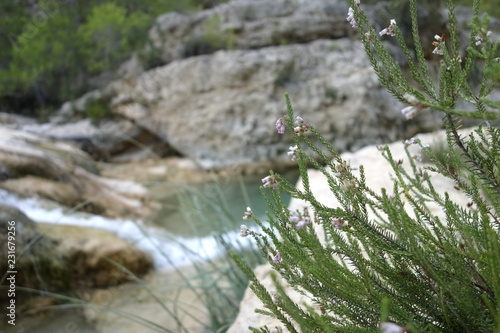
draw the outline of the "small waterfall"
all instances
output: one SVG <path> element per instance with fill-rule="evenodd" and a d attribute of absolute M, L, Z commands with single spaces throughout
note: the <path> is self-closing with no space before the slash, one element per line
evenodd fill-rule
<path fill-rule="evenodd" d="M 157 269 L 165 269 L 189 265 L 196 261 L 201 261 L 219 256 L 224 250 L 215 238 L 210 236 L 200 238 L 196 237 L 191 238 L 175 236 L 160 228 L 156 227 L 145 226 L 142 221 L 125 220 L 109 218 L 82 212 L 75 212 L 69 209 L 64 209 L 52 202 L 30 198 L 21 198 L 4 190 L 0 189 L 0 202 L 9 205 L 16 207 L 35 222 L 40 222 L 98 228 L 113 232 L 119 237 L 128 241 L 152 255 Z M 228 243 L 239 247 L 251 244 L 249 242 L 243 242 L 238 235 L 238 230 L 220 235 Z"/>

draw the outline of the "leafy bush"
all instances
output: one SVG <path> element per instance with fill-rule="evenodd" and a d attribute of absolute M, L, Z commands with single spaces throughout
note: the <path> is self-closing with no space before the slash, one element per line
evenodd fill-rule
<path fill-rule="evenodd" d="M 182 56 L 187 57 L 205 54 L 209 54 L 222 49 L 234 49 L 234 31 L 230 30 L 223 30 L 221 26 L 221 20 L 219 15 L 215 15 L 208 18 L 204 21 L 202 26 L 203 32 L 202 36 L 195 37 L 188 41 Z"/>
<path fill-rule="evenodd" d="M 103 100 L 98 100 L 94 101 L 87 106 L 85 110 L 86 116 L 93 121 L 97 121 L 109 115 L 111 111 L 110 107 L 109 106 L 109 99 L 101 99 Z"/>
<path fill-rule="evenodd" d="M 395 332 L 500 332 L 500 221 L 498 215 L 500 204 L 500 131 L 488 121 L 500 118 L 500 103 L 488 98 L 496 85 L 489 70 L 499 59 L 495 57 L 499 42 L 492 42 L 484 20 L 479 19 L 480 1 L 474 1 L 470 43 L 463 58 L 460 54 L 453 0 L 447 0 L 450 36 L 435 35 L 434 54 L 442 57 L 438 83 L 434 82 L 429 74 L 419 37 L 416 0 L 410 0 L 414 51 L 409 49 L 396 22 L 392 21 L 385 29 L 377 33 L 370 24 L 359 0 L 350 0 L 348 20 L 358 31 L 366 52 L 382 84 L 399 100 L 410 105 L 401 111 L 409 120 L 427 108 L 442 112 L 447 135 L 447 158 L 441 156 L 414 138 L 405 142 L 409 169 L 401 168 L 401 161 L 396 161 L 387 147 L 379 147 L 394 172 L 392 188 L 384 188 L 379 192 L 367 187 L 364 166 L 355 171 L 312 126 L 294 114 L 290 100 L 286 94 L 288 114 L 277 121 L 276 126 L 280 134 L 288 127 L 296 144 L 288 153 L 297 161 L 304 189 L 299 189 L 279 175 L 272 173 L 263 180 L 262 193 L 269 207 L 268 224 L 252 216 L 263 232 L 257 232 L 246 226 L 241 227 L 241 236 L 252 236 L 275 272 L 274 279 L 277 292 L 273 293 L 265 289 L 245 263 L 235 255 L 235 259 L 251 280 L 250 287 L 265 305 L 256 312 L 279 319 L 289 332 L 388 332 L 388 326 Z M 311 165 L 326 177 L 330 189 L 338 204 L 337 208 L 325 206 L 312 193 L 307 170 Z M 408 61 L 412 84 L 404 76 L 399 65 L 390 55 L 381 40 L 387 38 L 396 38 Z M 463 206 L 449 193 L 440 193 L 432 181 L 435 173 L 449 178 L 471 201 Z M 278 273 L 296 290 L 309 298 L 314 307 L 295 303 L 286 293 L 276 277 Z M 308 203 L 310 208 L 303 211 L 290 211 L 282 202 L 280 190 Z M 434 164 L 423 169 L 417 166 L 407 146 L 417 144 Z M 459 135 L 460 120 L 466 117 L 483 120 L 483 124 L 466 137 Z M 483 75 L 477 86 L 470 84 L 469 80 L 474 64 L 480 68 Z M 444 211 L 441 217 L 432 213 L 428 205 L 431 201 Z M 458 101 L 474 107 L 474 111 L 457 109 Z M 250 329 L 255 332 L 271 332 L 267 326 Z M 309 147 L 318 156 L 309 156 L 302 147 Z M 323 147 L 317 147 L 309 136 L 319 140 Z"/>
<path fill-rule="evenodd" d="M 167 12 L 176 10 L 180 11 L 195 10 L 197 5 L 190 0 L 174 1 L 145 0 L 107 1 L 94 0 L 73 2 L 49 0 L 36 3 L 26 0 L 12 2 L 7 1 L 0 3 L 0 27 L 5 33 L 0 36 L 0 46 L 2 50 L 0 57 L 0 99 L 6 108 L 13 108 L 18 113 L 22 107 L 33 112 L 35 108 L 48 106 L 59 107 L 63 101 L 74 98 L 95 87 L 90 85 L 91 79 L 106 71 L 113 73 L 134 51 L 140 50 L 146 41 L 147 31 L 153 24 L 156 17 Z"/>
<path fill-rule="evenodd" d="M 139 12 L 135 12 L 128 15 L 125 8 L 111 2 L 95 6 L 89 16 L 86 22 L 79 27 L 77 33 L 84 44 L 84 54 L 87 60 L 88 70 L 92 72 L 99 72 L 113 68 L 116 64 L 125 59 L 129 56 L 130 51 L 139 46 L 144 39 L 143 36 L 138 36 L 138 32 L 143 32 L 149 27 L 150 21 L 146 14 Z"/>

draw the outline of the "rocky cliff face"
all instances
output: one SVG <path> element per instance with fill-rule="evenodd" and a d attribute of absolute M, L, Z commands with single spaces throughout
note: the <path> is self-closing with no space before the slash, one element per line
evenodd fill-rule
<path fill-rule="evenodd" d="M 334 0 L 324 1 L 317 0 L 303 1 L 282 0 L 270 2 L 253 0 L 237 0 L 191 16 L 172 13 L 159 17 L 149 36 L 151 43 L 160 54 L 163 65 L 139 74 L 137 66 L 131 65 L 124 79 L 114 82 L 101 91 L 91 92 L 72 104 L 65 104 L 59 116 L 67 116 L 100 99 L 108 100 L 112 114 L 128 119 L 158 137 L 182 155 L 191 158 L 199 165 L 207 169 L 249 164 L 267 161 L 279 162 L 286 160 L 286 151 L 291 142 L 289 137 L 276 135 L 273 125 L 276 119 L 285 113 L 284 92 L 290 93 L 296 113 L 318 128 L 341 151 L 356 149 L 364 145 L 385 142 L 409 136 L 416 132 L 436 129 L 440 122 L 436 115 L 429 112 L 411 122 L 405 122 L 400 113 L 402 106 L 381 87 L 358 40 L 349 38 L 355 33 L 345 19 L 347 8 L 343 1 Z"/>
<path fill-rule="evenodd" d="M 283 95 L 286 91 L 290 93 L 296 113 L 318 128 L 341 151 L 358 148 L 364 145 L 392 140 L 422 129 L 431 130 L 436 122 L 424 116 L 407 125 L 399 113 L 402 106 L 381 87 L 361 47 L 346 38 L 335 40 L 321 40 L 309 43 L 248 50 L 220 51 L 213 54 L 176 61 L 145 73 L 132 82 L 122 83 L 111 103 L 113 112 L 130 119 L 167 141 L 178 151 L 194 160 L 204 168 L 224 167 L 279 159 L 290 143 L 289 138 L 277 135 L 273 125 L 276 119 L 286 113 Z"/>
<path fill-rule="evenodd" d="M 166 64 L 195 54 L 211 53 L 216 49 L 255 49 L 275 45 L 286 44 L 305 43 L 320 39 L 336 39 L 355 34 L 345 19 L 348 8 L 346 1 L 332 0 L 327 1 L 309 0 L 277 0 L 273 1 L 251 0 L 236 0 L 190 16 L 177 13 L 168 13 L 159 17 L 154 27 L 150 30 L 149 39 L 153 47 L 159 50 L 160 61 Z"/>

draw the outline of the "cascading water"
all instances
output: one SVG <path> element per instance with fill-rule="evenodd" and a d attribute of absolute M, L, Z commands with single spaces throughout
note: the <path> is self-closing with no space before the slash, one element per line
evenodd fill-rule
<path fill-rule="evenodd" d="M 179 267 L 191 264 L 195 261 L 204 260 L 218 256 L 220 252 L 218 244 L 215 238 L 209 236 L 200 238 L 190 237 L 181 237 L 173 235 L 167 231 L 158 227 L 145 226 L 142 221 L 122 220 L 64 209 L 52 203 L 31 198 L 25 199 L 0 189 L 0 202 L 9 205 L 16 207 L 35 222 L 40 222 L 98 228 L 113 232 L 123 239 L 128 241 L 152 255 L 157 269 L 166 269 L 174 267 Z M 229 241 L 238 239 L 237 230 L 221 236 Z"/>

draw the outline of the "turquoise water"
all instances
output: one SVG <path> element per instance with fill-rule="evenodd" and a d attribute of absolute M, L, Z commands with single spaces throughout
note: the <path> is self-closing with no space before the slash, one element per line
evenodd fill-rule
<path fill-rule="evenodd" d="M 184 187 L 173 192 L 171 186 L 162 188 L 160 184 L 156 191 L 164 191 L 161 210 L 154 216 L 146 221 L 138 221 L 111 219 L 85 213 L 73 212 L 55 205 L 33 199 L 23 199 L 0 189 L 0 202 L 17 207 L 32 219 L 36 221 L 85 226 L 100 228 L 115 232 L 118 236 L 135 244 L 152 255 L 157 269 L 166 269 L 175 266 L 179 267 L 192 264 L 194 260 L 218 257 L 223 250 L 214 235 L 221 235 L 227 244 L 237 243 L 240 247 L 244 241 L 250 245 L 250 240 L 239 237 L 239 228 L 241 224 L 246 224 L 250 227 L 254 226 L 254 222 L 241 220 L 243 215 L 249 205 L 257 216 L 264 216 L 267 207 L 260 193 L 261 177 L 235 177 L 227 179 L 219 179 L 194 187 Z M 41 316 L 26 317 L 21 320 L 23 324 L 8 328 L 9 333 L 33 332 L 48 333 L 67 332 L 82 333 L 92 333 L 96 332 L 78 309 L 67 309 L 61 308 Z M 294 183 L 298 177 L 297 172 L 290 172 L 284 176 Z M 288 202 L 290 198 L 284 195 L 283 201 Z M 166 252 L 170 258 L 164 257 Z M 193 253 L 192 258 L 188 253 Z M 0 332 L 4 329 L 0 326 Z"/>
<path fill-rule="evenodd" d="M 263 217 L 268 209 L 260 191 L 261 177 L 256 176 L 248 177 L 235 176 L 229 179 L 219 179 L 194 187 L 179 187 L 175 190 L 169 184 L 161 185 L 155 190 L 166 194 L 161 200 L 162 206 L 160 210 L 145 223 L 160 227 L 176 235 L 184 237 L 204 237 L 219 233 L 238 231 L 241 224 L 252 224 L 252 221 L 243 222 L 242 217 L 246 207 L 250 207 L 256 216 Z M 294 183 L 298 178 L 298 171 L 290 171 L 285 174 L 286 179 Z M 291 196 L 283 194 L 283 202 L 288 203 Z"/>

